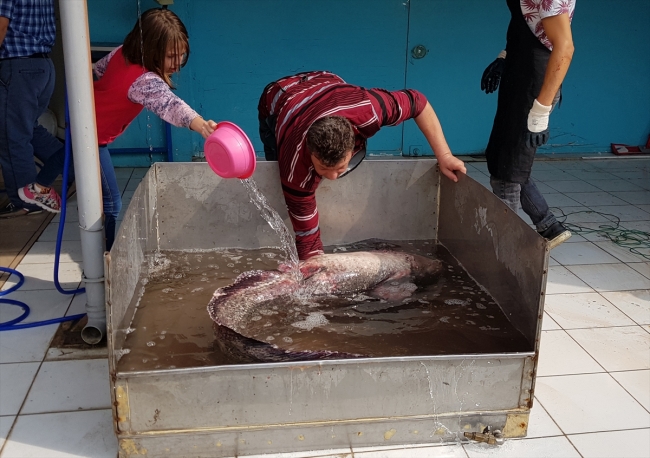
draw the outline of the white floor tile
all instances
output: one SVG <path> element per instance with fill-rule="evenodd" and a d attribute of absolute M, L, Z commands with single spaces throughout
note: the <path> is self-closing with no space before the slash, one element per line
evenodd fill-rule
<path fill-rule="evenodd" d="M 33 362 L 41 362 L 45 355 L 52 339 L 58 327 L 58 323 L 39 327 L 0 332 L 0 363 Z"/>
<path fill-rule="evenodd" d="M 86 305 L 87 297 L 85 293 L 81 293 L 75 295 L 65 316 L 71 316 L 73 315 L 86 313 Z"/>
<path fill-rule="evenodd" d="M 640 191 L 644 189 L 626 180 L 622 179 L 615 179 L 613 180 L 590 180 L 589 183 L 603 191 L 609 192 L 614 191 Z"/>
<path fill-rule="evenodd" d="M 53 264 L 56 246 L 56 242 L 43 242 L 39 241 L 34 243 L 34 244 L 22 260 L 21 264 L 39 264 L 48 263 Z M 82 262 L 81 248 L 80 241 L 64 241 L 61 243 L 60 258 L 59 257 L 61 263 L 77 262 Z"/>
<path fill-rule="evenodd" d="M 629 266 L 650 280 L 650 262 L 646 262 L 642 263 L 633 263 L 629 264 Z"/>
<path fill-rule="evenodd" d="M 650 190 L 650 179 L 646 178 L 630 178 L 626 180 L 646 190 Z"/>
<path fill-rule="evenodd" d="M 549 257 L 549 262 L 548 267 L 557 266 L 561 265 L 560 263 L 553 258 L 551 257 Z"/>
<path fill-rule="evenodd" d="M 621 179 L 605 170 L 598 170 L 593 169 L 589 170 L 573 170 L 568 173 L 575 178 L 591 182 L 591 180 L 610 180 Z"/>
<path fill-rule="evenodd" d="M 638 254 L 631 251 L 630 252 L 630 248 L 622 246 L 611 241 L 595 241 L 593 243 L 603 250 L 607 252 L 622 262 L 627 263 L 636 263 L 643 262 L 644 258 Z"/>
<path fill-rule="evenodd" d="M 564 222 L 571 224 L 575 224 L 580 225 L 580 223 L 588 222 L 607 223 L 611 221 L 605 216 L 600 214 L 588 207 L 584 206 L 577 206 L 573 207 L 563 207 L 557 211 L 552 209 L 553 213 L 558 217 L 566 216 L 566 220 Z"/>
<path fill-rule="evenodd" d="M 636 371 L 614 372 L 610 374 L 645 408 L 650 411 L 650 370 L 640 370 Z"/>
<path fill-rule="evenodd" d="M 645 220 L 643 221 L 629 221 L 621 223 L 621 224 L 625 229 L 641 231 L 646 233 L 650 232 L 650 220 Z M 644 254 L 649 254 L 648 250 L 644 250 Z"/>
<path fill-rule="evenodd" d="M 614 292 L 604 292 L 600 294 L 631 318 L 638 324 L 643 325 L 650 325 L 650 289 L 643 290 Z"/>
<path fill-rule="evenodd" d="M 537 371 L 537 377 L 559 375 L 604 372 L 603 368 L 563 330 L 557 330 L 555 331 L 542 331 L 539 360 Z"/>
<path fill-rule="evenodd" d="M 545 310 L 561 328 L 568 329 L 602 327 L 621 326 L 628 326 L 636 324 L 636 323 L 598 293 L 583 293 L 581 294 L 561 294 L 549 295 L 545 301 Z"/>
<path fill-rule="evenodd" d="M 567 181 L 552 181 L 547 184 L 557 192 L 563 193 L 570 192 L 598 192 L 603 191 L 592 184 L 581 180 L 571 180 Z"/>
<path fill-rule="evenodd" d="M 8 298 L 25 303 L 30 309 L 30 314 L 19 323 L 23 324 L 32 323 L 39 321 L 47 320 L 64 316 L 67 309 L 71 301 L 71 296 L 64 295 L 55 290 L 43 290 L 23 291 L 20 289 L 8 295 Z M 16 318 L 22 314 L 22 309 L 18 307 L 2 307 L 0 310 L 0 322 L 4 322 Z"/>
<path fill-rule="evenodd" d="M 574 207 L 580 205 L 578 202 L 569 197 L 565 194 L 559 193 L 548 193 L 544 195 L 546 201 L 549 206 L 564 208 L 562 207 Z"/>
<path fill-rule="evenodd" d="M 16 417 L 14 416 L 0 416 L 0 449 L 1 449 L 7 437 Z"/>
<path fill-rule="evenodd" d="M 650 369 L 650 336 L 637 326 L 627 326 L 625 327 L 599 328 L 572 330 L 567 331 L 592 357 L 608 371 L 621 371 L 641 369 Z"/>
<path fill-rule="evenodd" d="M 39 367 L 41 363 L 32 363 L 0 364 L 0 404 L 0 415 L 17 415 Z"/>
<path fill-rule="evenodd" d="M 638 207 L 633 205 L 616 205 L 612 206 L 591 206 L 590 209 L 603 215 L 608 219 L 614 222 L 618 220 L 623 222 L 628 221 L 638 221 L 650 219 L 650 214 Z"/>
<path fill-rule="evenodd" d="M 53 279 L 54 273 L 53 259 L 52 262 L 41 264 L 19 264 L 16 270 L 23 274 L 25 280 L 24 284 L 20 287 L 19 291 L 46 290 L 56 290 Z M 61 287 L 67 290 L 77 288 L 81 281 L 82 273 L 81 265 L 77 263 L 67 262 L 59 264 L 59 280 Z M 3 286 L 2 290 L 7 290 L 19 282 L 17 275 L 12 275 Z"/>
<path fill-rule="evenodd" d="M 591 241 L 609 241 L 610 239 L 604 235 L 604 229 L 600 226 L 607 225 L 612 226 L 612 223 L 586 222 L 582 222 L 578 224 L 581 227 L 577 228 L 571 228 L 572 233 L 580 235 L 586 240 Z"/>
<path fill-rule="evenodd" d="M 538 182 L 549 183 L 553 181 L 566 181 L 575 180 L 576 178 L 573 174 L 568 173 L 562 170 L 543 170 L 537 171 L 533 170 L 532 176 L 536 183 Z"/>
<path fill-rule="evenodd" d="M 80 230 L 78 222 L 66 222 L 64 225 L 64 229 L 62 237 L 62 241 L 80 241 Z M 58 224 L 49 224 L 47 228 L 43 232 L 40 236 L 38 240 L 40 242 L 56 242 L 58 234 L 59 226 Z"/>
<path fill-rule="evenodd" d="M 116 167 L 115 170 L 116 178 L 120 179 L 124 179 L 128 180 L 131 176 L 133 172 L 134 169 L 130 167 Z"/>
<path fill-rule="evenodd" d="M 632 290 L 648 288 L 650 284 L 649 280 L 625 264 L 601 264 L 597 265 L 583 265 L 569 266 L 566 268 L 592 288 L 598 291 L 617 291 Z"/>
<path fill-rule="evenodd" d="M 555 248 L 552 252 L 552 257 L 561 264 L 566 266 L 570 265 L 589 264 L 620 263 L 619 260 L 598 247 L 591 242 L 581 242 L 579 243 L 563 244 Z"/>
<path fill-rule="evenodd" d="M 547 314 L 549 313 L 544 313 L 544 315 L 542 323 L 542 330 L 558 330 L 563 329 Z"/>
<path fill-rule="evenodd" d="M 569 438 L 574 445 L 584 458 L 610 458 L 614 457 L 631 458 L 646 458 L 650 456 L 650 429 L 619 431 L 595 433 L 575 435 L 570 435 Z"/>
<path fill-rule="evenodd" d="M 650 193 L 643 190 L 639 191 L 615 191 L 610 193 L 620 199 L 630 204 L 635 205 L 639 204 L 646 205 L 650 204 Z M 650 176 L 648 179 L 650 180 Z"/>
<path fill-rule="evenodd" d="M 484 444 L 472 444 L 464 446 L 469 458 L 488 457 L 511 458 L 545 458 L 554 457 L 571 458 L 580 456 L 573 446 L 565 436 L 555 437 L 508 440 L 501 446 L 497 447 Z"/>
<path fill-rule="evenodd" d="M 616 197 L 611 193 L 603 192 L 595 192 L 583 193 L 577 192 L 575 193 L 566 193 L 566 196 L 575 201 L 581 204 L 589 207 L 593 205 L 598 206 L 625 205 L 629 203 Z"/>
<path fill-rule="evenodd" d="M 116 458 L 118 451 L 117 440 L 113 431 L 111 410 L 99 410 L 19 416 L 11 435 L 7 441 L 2 454 L 3 458 L 32 458 L 36 457 L 59 458 L 78 458 L 82 457 L 105 458 Z"/>
<path fill-rule="evenodd" d="M 367 451 L 358 451 L 354 449 L 354 458 L 467 458 L 464 448 L 460 445 L 439 445 L 441 446 L 423 447 L 413 447 L 389 450 Z"/>
<path fill-rule="evenodd" d="M 635 205 L 639 208 L 645 212 L 650 214 L 650 205 Z M 650 218 L 646 218 L 649 219 L 650 221 Z M 650 185 L 650 184 L 648 185 L 649 187 Z"/>
<path fill-rule="evenodd" d="M 576 293 L 593 292 L 593 289 L 581 280 L 566 268 L 562 266 L 556 266 L 548 268 L 548 273 L 546 291 L 547 296 L 553 294 Z"/>
<path fill-rule="evenodd" d="M 530 413 L 529 422 L 526 438 L 548 437 L 562 435 L 561 431 L 543 407 L 538 401 L 535 401 L 534 405 Z"/>
<path fill-rule="evenodd" d="M 608 374 L 596 374 L 574 375 L 538 378 L 536 384 L 536 397 L 565 434 L 627 429 L 632 428 L 641 428 L 650 426 L 650 414 Z"/>
<path fill-rule="evenodd" d="M 79 222 L 77 203 L 68 201 L 66 205 L 65 223 L 75 222 Z M 57 225 L 61 219 L 61 212 L 53 218 L 48 227 L 52 225 Z"/>
<path fill-rule="evenodd" d="M 302 452 L 293 452 L 275 453 L 255 455 L 244 455 L 246 456 L 239 455 L 240 458 L 352 458 L 352 453 L 350 447 L 345 449 L 321 450 Z"/>
<path fill-rule="evenodd" d="M 22 412 L 26 414 L 108 408 L 111 404 L 108 368 L 108 360 L 79 360 L 44 362 L 35 380 Z"/>

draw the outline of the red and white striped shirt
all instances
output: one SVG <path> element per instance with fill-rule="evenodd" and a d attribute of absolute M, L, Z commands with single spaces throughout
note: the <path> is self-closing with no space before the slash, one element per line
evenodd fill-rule
<path fill-rule="evenodd" d="M 311 155 L 306 146 L 306 134 L 311 125 L 320 118 L 331 116 L 346 117 L 351 123 L 355 133 L 355 144 L 353 155 L 365 150 L 367 139 L 379 131 L 381 127 L 397 125 L 408 119 L 417 117 L 426 106 L 427 98 L 419 92 L 411 89 L 395 91 L 380 89 L 368 89 L 348 84 L 335 74 L 323 71 L 301 73 L 283 78 L 268 86 L 260 101 L 259 112 L 261 119 L 273 115 L 277 116 L 275 131 L 282 188 L 290 217 L 296 237 L 296 243 L 300 260 L 322 253 L 318 215 L 315 193 L 321 179 L 315 172 L 311 159 Z"/>

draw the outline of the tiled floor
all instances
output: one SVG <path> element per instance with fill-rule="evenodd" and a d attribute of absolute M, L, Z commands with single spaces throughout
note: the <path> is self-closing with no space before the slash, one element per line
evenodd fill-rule
<path fill-rule="evenodd" d="M 578 234 L 552 252 L 535 401 L 527 437 L 497 447 L 475 444 L 342 450 L 280 455 L 284 457 L 331 456 L 367 458 L 420 457 L 650 457 L 650 259 L 631 252 L 595 232 Z M 68 360 L 48 351 L 56 325 L 0 333 L 0 458 L 29 457 L 116 457 L 118 446 L 113 433 L 106 359 L 90 355 Z M 619 216 L 622 228 L 650 232 L 650 158 L 611 159 L 607 160 L 538 161 L 533 173 L 551 206 L 561 209 L 572 223 L 593 229 Z M 73 298 L 57 294 L 51 281 L 57 218 L 46 228 L 17 267 L 27 277 L 24 287 L 10 297 L 28 302 L 33 311 L 27 321 L 83 312 L 84 295 Z M 79 237 L 74 206 L 70 204 L 61 259 L 61 278 L 67 288 L 78 287 L 81 275 Z M 126 205 L 146 169 L 118 169 L 118 174 Z M 488 186 L 485 162 L 470 162 L 469 175 Z M 0 322 L 14 317 L 14 310 L 0 310 Z M 0 251 L 1 265 L 8 265 L 10 252 Z M 35 232 L 37 220 L 33 220 L 23 232 Z M 2 237 L 14 238 L 18 235 L 2 230 Z M 3 289 L 14 284 L 11 278 Z"/>

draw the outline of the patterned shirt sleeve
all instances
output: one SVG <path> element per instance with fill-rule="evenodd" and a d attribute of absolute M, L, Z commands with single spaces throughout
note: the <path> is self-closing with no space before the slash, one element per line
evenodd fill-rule
<path fill-rule="evenodd" d="M 316 202 L 315 192 L 309 192 L 302 190 L 297 190 L 282 182 L 282 188 L 288 212 L 296 237 L 296 246 L 300 260 L 304 260 L 316 255 L 323 253 L 323 247 L 320 236 L 319 219 Z"/>
<path fill-rule="evenodd" d="M 162 78 L 153 72 L 148 72 L 141 76 L 133 83 L 128 92 L 128 97 L 131 101 L 142 105 L 165 121 L 177 127 L 189 127 L 192 120 L 200 116 L 193 109 L 177 96 L 172 91 Z"/>
<path fill-rule="evenodd" d="M 121 45 L 113 50 L 108 54 L 96 62 L 93 66 L 93 70 L 97 78 L 101 78 L 104 74 L 108 65 L 109 61 L 110 61 L 117 51 L 121 49 Z"/>
<path fill-rule="evenodd" d="M 368 91 L 372 103 L 379 118 L 380 126 L 395 126 L 409 119 L 415 118 L 422 112 L 426 105 L 427 101 L 426 97 L 421 92 L 411 89 L 407 89 L 395 91 L 389 91 L 382 89 L 372 89 Z"/>

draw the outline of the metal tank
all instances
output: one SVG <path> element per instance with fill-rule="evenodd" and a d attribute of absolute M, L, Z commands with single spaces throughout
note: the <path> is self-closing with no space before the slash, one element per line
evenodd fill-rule
<path fill-rule="evenodd" d="M 146 254 L 159 250 L 184 250 L 226 247 L 255 248 L 278 245 L 278 239 L 250 202 L 240 180 L 219 179 L 205 163 L 158 163 L 151 167 L 132 198 L 110 254 L 105 257 L 109 365 L 115 429 L 121 457 L 170 456 L 214 457 L 368 446 L 427 443 L 462 440 L 464 432 L 482 432 L 486 426 L 500 430 L 506 438 L 525 437 L 532 405 L 549 256 L 545 240 L 484 187 L 464 174 L 456 184 L 441 176 L 433 159 L 368 159 L 349 177 L 333 182 L 324 180 L 317 192 L 323 241 L 326 245 L 348 243 L 370 238 L 393 240 L 437 239 L 458 260 L 473 279 L 490 293 L 514 326 L 524 335 L 528 343 L 514 353 L 483 354 L 479 347 L 469 354 L 233 365 L 131 372 L 117 370 L 126 331 L 135 311 L 136 296 L 147 276 Z M 289 225 L 278 177 L 278 165 L 274 162 L 259 162 L 253 178 L 268 200 Z"/>

